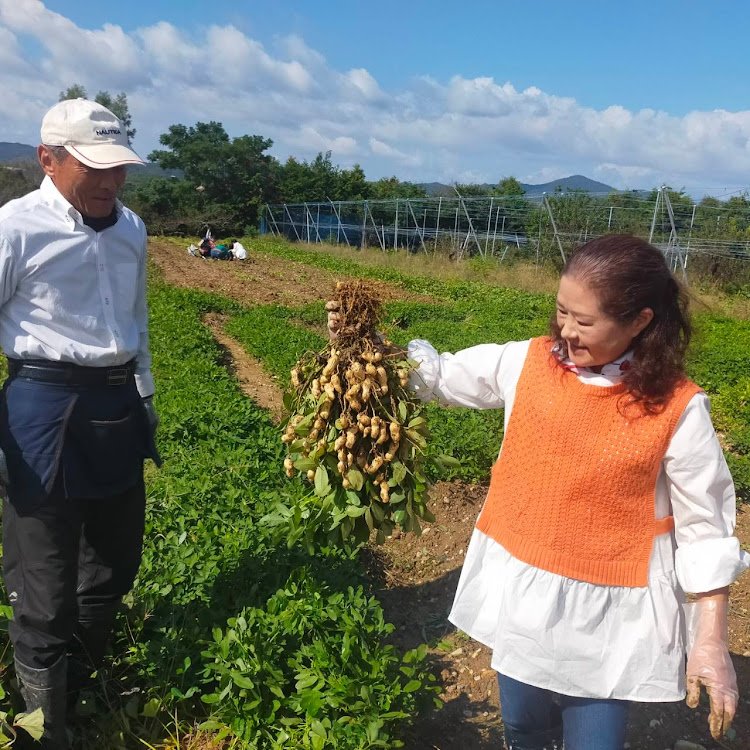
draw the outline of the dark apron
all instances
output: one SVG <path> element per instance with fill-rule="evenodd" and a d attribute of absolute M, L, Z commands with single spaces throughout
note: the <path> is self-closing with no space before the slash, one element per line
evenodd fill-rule
<path fill-rule="evenodd" d="M 160 463 L 146 412 L 133 379 L 121 386 L 82 386 L 55 384 L 16 377 L 5 382 L 0 409 L 0 445 L 6 456 L 10 481 L 7 489 L 8 499 L 21 514 L 33 510 L 56 488 L 69 498 L 96 498 L 119 494 L 133 486 L 142 476 L 144 458 L 151 458 Z"/>

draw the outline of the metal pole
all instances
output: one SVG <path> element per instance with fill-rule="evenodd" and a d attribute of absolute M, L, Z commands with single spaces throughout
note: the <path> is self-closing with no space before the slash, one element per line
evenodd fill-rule
<path fill-rule="evenodd" d="M 538 238 L 536 252 L 536 263 L 537 267 L 539 266 L 540 256 L 541 241 L 542 231 L 542 223 L 543 215 L 541 209 L 539 212 L 539 223 Z M 516 233 L 517 246 L 518 244 L 518 238 Z"/>
<path fill-rule="evenodd" d="M 489 234 L 492 216 L 493 204 L 494 200 L 494 196 L 491 198 L 488 216 L 486 235 L 485 248 L 485 258 L 487 255 L 489 244 Z"/>
<path fill-rule="evenodd" d="M 610 209 L 609 213 L 608 226 L 608 231 L 611 227 L 613 212 L 613 206 L 611 206 Z"/>
<path fill-rule="evenodd" d="M 427 249 L 424 242 L 424 237 L 420 229 L 415 215 L 409 199 L 405 200 L 415 222 L 415 228 L 417 233 L 420 238 L 421 244 L 423 249 L 427 254 Z"/>
<path fill-rule="evenodd" d="M 670 239 L 668 247 L 668 252 L 673 252 L 675 257 L 674 262 L 675 270 L 678 262 L 682 268 L 683 280 L 687 282 L 686 265 L 686 258 L 680 247 L 673 208 L 667 191 L 664 197 L 664 202 L 667 209 L 671 227 Z"/>
<path fill-rule="evenodd" d="M 660 199 L 662 196 L 662 192 L 664 188 L 662 186 L 657 192 L 656 199 L 649 237 L 649 243 L 652 243 L 656 224 Z"/>
<path fill-rule="evenodd" d="M 544 202 L 551 220 L 552 225 L 555 239 L 556 239 L 561 255 L 562 259 L 565 264 L 566 258 L 559 235 L 557 229 L 551 207 L 547 196 L 545 192 L 544 197 Z"/>
<path fill-rule="evenodd" d="M 396 200 L 395 224 L 394 227 L 394 249 L 397 250 L 398 248 L 398 222 L 399 214 L 398 216 L 399 206 L 399 202 L 397 198 Z"/>
<path fill-rule="evenodd" d="M 440 217 L 441 211 L 442 197 L 443 196 L 439 197 L 437 217 L 435 238 L 434 247 L 437 252 L 437 247 L 440 230 Z"/>
<path fill-rule="evenodd" d="M 297 231 L 295 222 L 294 222 L 286 204 L 285 202 L 284 208 L 289 218 L 290 222 L 298 241 L 301 241 L 301 237 Z"/>
<path fill-rule="evenodd" d="M 362 236 L 362 240 L 361 247 L 364 248 L 366 247 L 366 229 L 367 213 L 368 205 L 366 200 L 364 203 L 363 217 Z"/>
<path fill-rule="evenodd" d="M 270 216 L 273 223 L 276 228 L 276 233 L 281 237 L 282 233 L 279 229 L 276 221 L 272 211 L 270 207 L 271 206 L 267 204 L 267 208 Z"/>
<path fill-rule="evenodd" d="M 456 214 L 454 224 L 454 231 L 451 246 L 455 243 L 456 247 L 455 248 L 457 252 L 458 248 L 458 239 L 457 241 L 458 223 L 459 209 L 457 206 L 456 210 Z"/>
<path fill-rule="evenodd" d="M 309 216 L 309 212 L 306 201 L 304 204 L 305 210 L 305 221 L 306 225 L 307 243 L 310 244 L 310 235 Z"/>
<path fill-rule="evenodd" d="M 349 242 L 348 237 L 341 221 L 341 213 L 340 215 L 341 202 L 339 202 L 339 210 L 337 211 L 334 203 L 328 199 L 337 217 L 338 225 L 339 228 L 343 234 L 347 245 L 351 247 L 351 243 Z"/>
<path fill-rule="evenodd" d="M 365 205 L 366 212 L 369 211 L 370 217 L 377 239 L 382 251 L 385 252 L 385 238 L 383 234 L 382 240 L 377 228 L 376 223 L 375 223 L 371 208 L 369 207 L 369 203 L 366 202 Z"/>
<path fill-rule="evenodd" d="M 313 218 L 311 213 L 307 204 L 305 202 L 305 207 L 306 207 L 309 220 L 308 227 L 308 241 L 309 243 L 310 231 L 310 226 L 313 222 Z M 322 242 L 322 241 L 318 232 L 317 225 L 315 225 L 315 230 L 317 238 L 316 242 Z"/>
<path fill-rule="evenodd" d="M 464 201 L 461 196 L 460 201 L 463 208 L 468 221 L 469 225 L 470 234 L 472 234 L 480 256 L 482 256 L 482 249 L 475 232 L 473 224 L 470 216 L 467 209 Z M 469 236 L 467 233 L 467 238 Z"/>
<path fill-rule="evenodd" d="M 493 231 L 492 252 L 492 256 L 494 257 L 496 238 L 497 231 L 497 227 L 499 216 L 500 208 L 499 206 L 496 210 L 494 226 Z M 504 225 L 504 220 L 503 223 Z"/>
<path fill-rule="evenodd" d="M 693 206 L 688 239 L 686 249 L 685 268 L 688 262 L 693 228 L 697 204 L 694 203 Z"/>
<path fill-rule="evenodd" d="M 317 204 L 316 223 L 316 234 L 318 238 L 318 241 L 322 242 L 319 232 L 320 207 L 320 204 Z"/>

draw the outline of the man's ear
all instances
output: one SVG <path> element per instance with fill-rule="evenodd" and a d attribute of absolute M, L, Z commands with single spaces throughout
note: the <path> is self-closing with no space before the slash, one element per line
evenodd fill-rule
<path fill-rule="evenodd" d="M 38 160 L 45 174 L 50 177 L 54 177 L 55 173 L 56 173 L 57 161 L 51 151 L 44 145 L 39 145 L 37 149 Z"/>

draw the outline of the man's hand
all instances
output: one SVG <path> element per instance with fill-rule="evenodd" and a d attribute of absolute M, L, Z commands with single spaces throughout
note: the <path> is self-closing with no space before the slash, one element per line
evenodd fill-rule
<path fill-rule="evenodd" d="M 0 484 L 3 488 L 7 488 L 10 483 L 6 457 L 4 451 L 0 450 Z"/>
<path fill-rule="evenodd" d="M 153 402 L 153 396 L 150 396 L 143 399 L 143 403 L 147 416 L 150 429 L 151 427 L 152 434 L 155 434 L 160 422 L 160 419 Z"/>

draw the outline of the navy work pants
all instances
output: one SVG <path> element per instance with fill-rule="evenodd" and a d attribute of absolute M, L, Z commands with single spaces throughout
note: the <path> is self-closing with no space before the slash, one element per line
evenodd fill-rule
<path fill-rule="evenodd" d="M 42 504 L 22 514 L 6 499 L 3 503 L 3 559 L 6 589 L 15 614 L 8 631 L 18 660 L 31 668 L 42 669 L 50 667 L 69 649 L 85 652 L 80 655 L 95 663 L 102 655 L 118 605 L 131 587 L 140 565 L 144 525 L 145 493 L 142 477 L 133 487 L 117 495 L 104 498 L 69 499 L 54 490 Z"/>
<path fill-rule="evenodd" d="M 0 446 L 6 455 L 10 479 L 3 505 L 3 561 L 6 589 L 15 616 L 9 628 L 17 659 L 30 668 L 47 669 L 69 649 L 76 655 L 76 645 L 81 646 L 87 661 L 95 665 L 102 655 L 120 600 L 131 587 L 140 564 L 145 510 L 143 459 L 156 456 L 146 414 L 132 376 L 120 385 L 72 386 L 30 380 L 20 376 L 5 382 L 0 409 Z"/>

